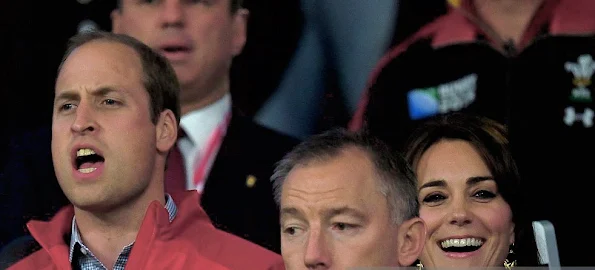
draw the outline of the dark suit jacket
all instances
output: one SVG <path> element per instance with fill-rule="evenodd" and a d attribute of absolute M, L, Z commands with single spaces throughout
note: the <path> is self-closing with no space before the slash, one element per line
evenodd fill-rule
<path fill-rule="evenodd" d="M 269 179 L 277 162 L 299 142 L 295 139 L 280 134 L 257 124 L 250 119 L 239 114 L 234 113 L 218 154 L 208 177 L 202 197 L 202 206 L 212 220 L 216 227 L 244 238 L 277 252 L 280 252 L 280 237 L 279 212 L 273 197 L 272 186 Z"/>

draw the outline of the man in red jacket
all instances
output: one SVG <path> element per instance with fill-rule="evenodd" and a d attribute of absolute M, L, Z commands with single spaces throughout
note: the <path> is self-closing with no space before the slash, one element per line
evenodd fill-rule
<path fill-rule="evenodd" d="M 174 70 L 164 58 L 139 41 L 130 37 L 102 32 L 93 32 L 74 37 L 61 64 L 56 82 L 52 127 L 52 157 L 59 184 L 72 205 L 65 207 L 49 222 L 31 221 L 27 226 L 41 249 L 13 265 L 12 269 L 284 269 L 281 256 L 240 238 L 216 229 L 200 206 L 197 191 L 185 191 L 171 195 L 164 192 L 164 174 L 168 154 L 177 138 L 180 109 L 178 101 L 179 87 Z"/>

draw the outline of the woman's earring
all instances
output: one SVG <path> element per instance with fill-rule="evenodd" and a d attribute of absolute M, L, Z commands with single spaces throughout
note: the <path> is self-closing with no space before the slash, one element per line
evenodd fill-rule
<path fill-rule="evenodd" d="M 504 267 L 509 270 L 510 270 L 516 266 L 517 266 L 517 262 L 516 259 L 513 258 L 515 253 L 514 252 L 513 250 L 514 246 L 514 242 L 509 249 L 509 253 L 507 258 L 505 259 L 504 263 Z"/>

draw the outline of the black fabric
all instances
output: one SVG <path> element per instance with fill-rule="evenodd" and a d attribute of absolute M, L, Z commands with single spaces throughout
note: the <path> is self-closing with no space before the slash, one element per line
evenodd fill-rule
<path fill-rule="evenodd" d="M 566 70 L 566 65 L 576 63 L 582 55 L 586 61 L 595 55 L 595 36 L 568 36 L 552 37 L 542 33 L 531 45 L 517 55 L 501 53 L 481 41 L 435 48 L 430 47 L 431 39 L 418 40 L 406 51 L 391 61 L 384 69 L 370 90 L 370 100 L 365 116 L 368 130 L 401 151 L 411 131 L 422 120 L 428 118 L 412 119 L 409 110 L 408 94 L 411 90 L 428 88 L 448 84 L 469 74 L 477 74 L 476 95 L 473 102 L 459 110 L 486 116 L 509 125 L 511 145 L 521 172 L 526 213 L 531 220 L 551 220 L 557 231 L 558 245 L 562 265 L 569 266 L 595 265 L 595 259 L 588 254 L 589 249 L 586 245 L 594 240 L 585 213 L 595 205 L 589 195 L 590 188 L 584 188 L 595 176 L 595 167 L 591 157 L 595 151 L 595 127 L 590 126 L 593 115 L 580 115 L 586 112 L 592 113 L 595 108 L 592 101 L 571 101 L 572 91 L 577 87 L 574 73 Z M 586 93 L 593 93 L 592 73 L 595 63 L 589 61 L 585 67 L 590 73 L 583 82 L 588 84 Z M 576 117 L 568 126 L 564 121 L 567 109 L 575 112 Z M 586 127 L 582 121 L 583 117 L 588 118 Z"/>
<path fill-rule="evenodd" d="M 41 247 L 33 237 L 29 235 L 26 235 L 13 240 L 10 244 L 9 244 L 0 250 L 0 269 L 7 269 L 7 268 L 21 260 L 35 252 L 41 249 Z"/>
<path fill-rule="evenodd" d="M 274 199 L 270 180 L 275 164 L 299 142 L 295 139 L 278 133 L 256 124 L 248 118 L 234 113 L 227 132 L 206 183 L 201 201 L 203 207 L 212 220 L 216 227 L 242 237 L 276 252 L 280 254 L 280 236 L 279 211 Z M 247 183 L 252 175 L 256 180 L 252 188 Z"/>
<path fill-rule="evenodd" d="M 567 125 L 564 121 L 566 108 L 572 108 L 578 114 L 595 108 L 593 101 L 572 101 L 572 90 L 578 87 L 573 84 L 574 74 L 566 70 L 565 65 L 575 64 L 580 56 L 595 57 L 595 37 L 550 37 L 541 39 L 526 49 L 516 61 L 511 82 L 512 101 L 511 114 L 511 141 L 523 179 L 526 207 L 532 211 L 527 212 L 533 220 L 548 219 L 555 225 L 562 266 L 595 266 L 595 258 L 590 256 L 592 249 L 590 245 L 595 239 L 591 231 L 592 227 L 587 214 L 595 205 L 589 183 L 595 179 L 595 163 L 592 157 L 595 152 L 595 126 L 585 126 L 579 118 Z M 595 62 L 588 62 L 589 66 L 584 71 L 595 71 Z M 585 87 L 593 96 L 595 88 L 592 83 Z M 594 79 L 589 75 L 588 80 Z"/>
<path fill-rule="evenodd" d="M 435 91 L 429 88 L 435 88 L 436 94 L 434 101 L 440 102 L 445 99 L 445 95 L 438 93 L 441 85 L 458 85 L 461 80 L 467 80 L 471 88 L 476 95 L 470 104 L 460 106 L 462 111 L 474 112 L 489 116 L 499 121 L 506 121 L 506 87 L 505 89 L 507 60 L 498 52 L 485 43 L 478 43 L 455 45 L 434 50 L 431 46 L 430 40 L 420 40 L 386 66 L 379 75 L 369 91 L 370 99 L 365 117 L 369 131 L 398 149 L 402 149 L 410 133 L 420 122 L 439 112 L 415 119 L 410 116 L 410 109 L 415 106 L 408 101 L 408 94 L 415 90 L 424 89 Z M 456 111 L 455 106 L 441 112 Z M 472 76 L 476 76 L 476 82 L 471 84 Z M 467 99 L 460 95 L 458 98 Z"/>
<path fill-rule="evenodd" d="M 0 211 L 1 215 L 0 230 L 0 248 L 15 238 L 28 234 L 25 224 L 31 219 L 49 220 L 62 206 L 68 204 L 68 200 L 61 190 L 54 173 L 51 152 L 51 127 L 46 126 L 41 127 L 15 134 L 9 139 L 8 149 L 6 153 L 7 161 L 0 170 Z"/>

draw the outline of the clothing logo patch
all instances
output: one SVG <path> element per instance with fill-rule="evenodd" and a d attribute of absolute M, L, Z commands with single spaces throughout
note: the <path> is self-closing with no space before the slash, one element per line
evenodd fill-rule
<path fill-rule="evenodd" d="M 470 74 L 457 80 L 434 87 L 414 89 L 407 93 L 407 97 L 409 113 L 411 119 L 415 120 L 440 114 L 443 114 L 452 111 L 458 111 L 470 105 L 476 99 L 476 90 L 477 74 Z"/>
<path fill-rule="evenodd" d="M 592 109 L 588 108 L 587 108 L 581 113 L 576 112 L 575 108 L 570 106 L 565 109 L 565 115 L 563 120 L 566 125 L 570 126 L 574 125 L 575 122 L 582 122 L 582 123 L 585 128 L 589 128 L 593 126 L 593 119 L 595 115 L 595 113 Z"/>
<path fill-rule="evenodd" d="M 574 76 L 573 83 L 575 87 L 572 90 L 570 98 L 571 101 L 580 102 L 591 102 L 592 100 L 590 91 L 587 87 L 592 84 L 591 78 L 595 70 L 595 63 L 593 60 L 591 55 L 585 54 L 578 57 L 577 63 L 569 62 L 565 63 L 564 67 L 567 72 L 571 72 Z"/>

